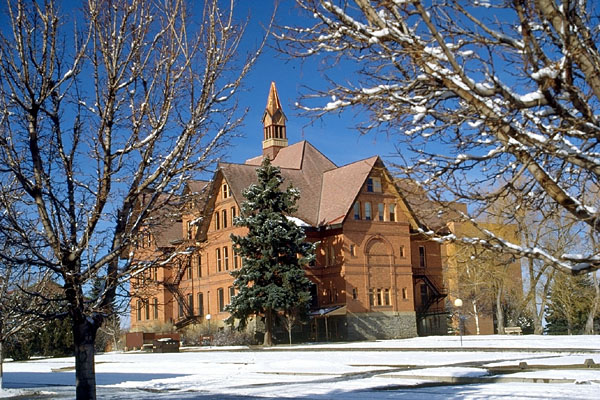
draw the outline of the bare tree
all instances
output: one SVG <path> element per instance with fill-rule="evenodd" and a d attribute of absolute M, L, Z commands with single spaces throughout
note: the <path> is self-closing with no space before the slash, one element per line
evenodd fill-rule
<path fill-rule="evenodd" d="M 35 273 L 29 273 L 20 268 L 0 262 L 0 392 L 3 387 L 3 360 L 4 356 L 3 349 L 4 345 L 7 341 L 36 327 L 43 323 L 41 316 L 47 313 L 50 302 L 45 287 L 47 280 Z M 38 297 L 32 301 L 30 293 L 39 293 Z"/>
<path fill-rule="evenodd" d="M 330 57 L 333 61 L 324 63 L 330 72 L 334 62 L 352 72 L 329 78 L 329 87 L 310 91 L 299 106 L 314 116 L 355 108 L 366 111 L 370 118 L 359 127 L 362 131 L 385 129 L 398 140 L 404 161 L 403 172 L 420 183 L 431 195 L 441 200 L 467 200 L 473 207 L 474 217 L 499 198 L 513 194 L 523 195 L 532 209 L 544 205 L 567 211 L 573 218 L 589 226 L 594 238 L 600 233 L 600 213 L 585 197 L 588 183 L 599 181 L 600 165 L 598 154 L 600 82 L 599 30 L 595 21 L 597 2 L 564 0 L 530 0 L 488 1 L 434 0 L 426 4 L 418 0 L 296 0 L 312 21 L 313 25 L 281 28 L 278 33 L 282 51 L 294 57 Z M 540 249 L 522 246 L 486 231 L 481 244 L 491 249 L 536 258 L 564 271 L 580 273 L 600 266 L 600 254 L 592 250 L 582 254 L 565 253 L 555 256 Z M 445 240 L 463 240 L 449 235 Z M 498 187 L 483 194 L 481 189 Z"/>
<path fill-rule="evenodd" d="M 245 27 L 234 20 L 234 2 L 206 1 L 200 6 L 181 0 L 89 0 L 79 9 L 62 10 L 58 1 L 8 0 L 2 10 L 7 16 L 0 33 L 0 193 L 8 189 L 8 182 L 16 181 L 25 195 L 14 204 L 4 204 L 13 247 L 18 250 L 2 255 L 13 264 L 52 272 L 63 287 L 73 325 L 76 371 L 76 395 L 78 399 L 96 399 L 94 364 L 94 343 L 97 331 L 112 311 L 119 287 L 141 268 L 150 266 L 131 263 L 127 251 L 146 216 L 162 205 L 160 193 L 177 193 L 185 180 L 210 167 L 220 154 L 230 133 L 239 127 L 243 116 L 235 101 L 237 90 L 262 49 L 244 58 L 239 49 Z M 100 278 L 102 285 L 95 297 L 87 297 L 85 287 Z M 188 7 L 199 14 L 192 19 Z"/>
<path fill-rule="evenodd" d="M 592 300 L 590 305 L 584 330 L 584 334 L 595 334 L 595 320 L 599 313 L 600 307 L 600 281 L 598 278 L 598 271 L 593 271 L 595 272 L 590 273 L 591 277 L 591 281 L 593 288 L 594 292 L 594 296 Z"/>

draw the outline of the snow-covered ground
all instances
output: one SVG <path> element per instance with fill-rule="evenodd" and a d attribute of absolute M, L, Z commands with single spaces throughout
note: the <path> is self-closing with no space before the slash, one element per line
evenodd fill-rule
<path fill-rule="evenodd" d="M 462 349 L 457 336 L 367 342 L 281 346 L 270 349 L 226 348 L 184 348 L 182 353 L 160 354 L 134 352 L 101 354 L 96 357 L 96 368 L 99 397 L 105 399 L 227 399 L 250 398 L 329 399 L 454 399 L 596 399 L 600 398 L 600 366 L 589 363 L 600 364 L 600 336 L 464 336 Z M 74 358 L 57 358 L 5 363 L 4 392 L 0 392 L 0 397 L 23 395 L 27 398 L 74 398 Z"/>

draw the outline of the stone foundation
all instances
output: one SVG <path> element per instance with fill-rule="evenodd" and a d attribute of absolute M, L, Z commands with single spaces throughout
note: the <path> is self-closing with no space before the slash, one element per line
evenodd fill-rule
<path fill-rule="evenodd" d="M 347 329 L 347 339 L 351 341 L 358 340 L 389 339 L 393 339 L 413 337 L 417 336 L 416 314 L 413 312 L 370 312 L 368 313 L 349 313 L 346 315 Z"/>

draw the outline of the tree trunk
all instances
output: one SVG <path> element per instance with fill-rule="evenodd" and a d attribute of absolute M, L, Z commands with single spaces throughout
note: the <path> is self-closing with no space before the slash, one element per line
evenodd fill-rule
<path fill-rule="evenodd" d="M 596 273 L 594 272 L 592 275 L 593 284 L 595 292 L 594 298 L 591 305 L 589 310 L 585 327 L 584 333 L 590 335 L 594 334 L 594 320 L 597 313 L 600 302 L 600 287 Z"/>
<path fill-rule="evenodd" d="M 3 342 L 4 341 L 0 340 L 0 391 L 2 391 L 3 387 Z"/>
<path fill-rule="evenodd" d="M 95 338 L 98 326 L 95 322 L 88 320 L 83 316 L 73 321 L 73 334 L 75 358 L 76 386 L 76 400 L 96 400 L 96 385 L 95 376 L 94 353 L 95 353 L 94 346 Z"/>
<path fill-rule="evenodd" d="M 272 346 L 272 324 L 273 326 L 272 310 L 268 308 L 265 312 L 265 333 L 264 337 L 263 346 Z"/>
<path fill-rule="evenodd" d="M 480 335 L 480 330 L 479 317 L 476 300 L 472 301 L 473 307 L 474 316 L 476 328 L 476 334 L 479 335 Z"/>
<path fill-rule="evenodd" d="M 496 310 L 497 324 L 497 328 L 498 334 L 503 334 L 505 333 L 504 328 L 505 328 L 504 323 L 504 317 L 502 305 L 502 291 L 499 287 L 496 291 Z"/>

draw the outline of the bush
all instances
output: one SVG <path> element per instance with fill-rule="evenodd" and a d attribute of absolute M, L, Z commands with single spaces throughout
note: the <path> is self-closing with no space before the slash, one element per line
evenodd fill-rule
<path fill-rule="evenodd" d="M 205 324 L 196 324 L 185 327 L 180 331 L 182 342 L 185 345 L 202 345 L 202 337 L 210 335 L 209 334 L 208 326 Z"/>
<path fill-rule="evenodd" d="M 255 345 L 259 343 L 254 339 L 254 335 L 250 333 L 245 331 L 229 330 L 220 330 L 214 335 L 212 344 L 216 346 L 225 346 L 248 345 Z"/>

